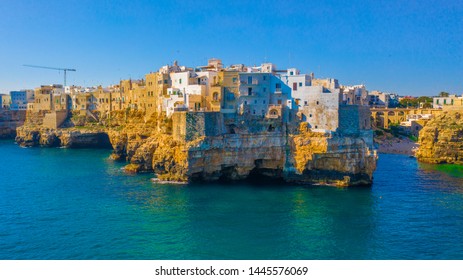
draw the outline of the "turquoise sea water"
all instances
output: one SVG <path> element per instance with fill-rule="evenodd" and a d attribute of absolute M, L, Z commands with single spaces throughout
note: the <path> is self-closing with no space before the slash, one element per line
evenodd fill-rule
<path fill-rule="evenodd" d="M 463 171 L 461 167 L 445 165 L 437 166 L 418 164 L 415 159 L 399 155 L 380 155 L 372 187 L 343 189 L 318 186 L 281 186 L 241 184 L 232 185 L 210 184 L 181 186 L 175 185 L 156 185 L 150 182 L 151 175 L 126 175 L 119 169 L 124 165 L 108 160 L 109 150 L 43 148 L 20 148 L 9 141 L 0 141 L 2 164 L 0 179 L 0 259 L 463 259 Z"/>

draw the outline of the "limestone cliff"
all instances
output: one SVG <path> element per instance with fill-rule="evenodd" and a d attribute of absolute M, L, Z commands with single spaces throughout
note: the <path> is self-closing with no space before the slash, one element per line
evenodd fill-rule
<path fill-rule="evenodd" d="M 426 124 L 424 128 L 420 131 L 419 138 L 420 147 L 416 154 L 419 161 L 431 163 L 448 163 L 463 164 L 463 112 L 453 111 L 449 111 L 437 116 L 436 116 Z"/>
<path fill-rule="evenodd" d="M 263 134 L 245 135 L 234 134 L 207 138 L 193 146 L 189 150 L 189 178 L 193 179 L 208 180 L 227 179 L 231 180 L 244 179 L 253 176 L 263 176 L 289 182 L 312 184 L 326 184 L 344 186 L 360 184 L 371 184 L 372 176 L 376 166 L 376 154 L 361 138 L 341 137 L 337 135 L 331 135 L 312 133 L 291 134 L 287 135 L 279 133 L 261 133 Z"/>
<path fill-rule="evenodd" d="M 312 184 L 317 183 L 345 186 L 359 184 L 370 184 L 376 165 L 376 154 L 373 148 L 373 139 L 371 131 L 365 131 L 354 134 L 330 133 L 313 133 L 304 123 L 299 126 L 290 126 L 280 120 L 268 120 L 260 118 L 248 119 L 236 116 L 226 117 L 217 113 L 202 113 L 182 112 L 169 119 L 159 113 L 147 117 L 141 112 L 134 110 L 111 112 L 111 115 L 101 116 L 97 123 L 74 116 L 64 125 L 68 128 L 46 129 L 36 123 L 31 116 L 23 127 L 18 128 L 16 140 L 20 145 L 31 146 L 35 145 L 48 146 L 81 147 L 87 146 L 104 147 L 110 144 L 113 149 L 112 159 L 123 160 L 129 162 L 125 169 L 129 172 L 153 172 L 160 180 L 175 181 L 195 181 L 238 180 L 253 177 L 267 177 L 289 182 Z"/>
<path fill-rule="evenodd" d="M 16 135 L 16 128 L 23 125 L 24 122 L 26 117 L 26 112 L 24 111 L 15 111 L 0 109 L 0 139 L 11 139 L 15 137 Z"/>

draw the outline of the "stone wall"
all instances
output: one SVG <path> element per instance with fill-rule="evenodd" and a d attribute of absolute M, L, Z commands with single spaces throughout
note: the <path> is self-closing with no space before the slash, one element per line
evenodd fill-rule
<path fill-rule="evenodd" d="M 189 141 L 205 136 L 217 136 L 222 134 L 226 132 L 224 124 L 223 115 L 218 112 L 176 112 L 172 115 L 173 125 L 173 139 L 181 141 Z"/>
<path fill-rule="evenodd" d="M 302 111 L 305 116 L 307 123 L 309 123 L 311 129 L 315 129 L 328 130 L 335 131 L 339 124 L 338 114 L 339 106 L 339 94 L 336 90 L 333 92 L 324 92 L 324 90 L 321 86 L 319 87 L 313 87 L 309 93 L 309 98 L 308 105 L 303 106 Z"/>
<path fill-rule="evenodd" d="M 48 128 L 56 129 L 60 127 L 63 122 L 67 119 L 68 115 L 68 111 L 64 110 L 62 111 L 55 111 L 47 113 L 45 115 L 43 119 L 43 127 Z"/>
<path fill-rule="evenodd" d="M 339 126 L 337 132 L 346 135 L 357 135 L 362 130 L 371 130 L 371 114 L 368 106 L 356 105 L 340 105 L 339 110 Z"/>

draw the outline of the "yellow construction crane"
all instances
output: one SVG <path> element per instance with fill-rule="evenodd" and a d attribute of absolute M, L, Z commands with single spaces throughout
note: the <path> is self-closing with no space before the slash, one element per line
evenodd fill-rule
<path fill-rule="evenodd" d="M 42 66 L 32 65 L 22 65 L 26 67 L 40 68 L 54 70 L 63 71 L 64 73 L 64 86 L 66 86 L 66 79 L 67 71 L 76 71 L 76 69 L 63 68 L 53 67 Z"/>

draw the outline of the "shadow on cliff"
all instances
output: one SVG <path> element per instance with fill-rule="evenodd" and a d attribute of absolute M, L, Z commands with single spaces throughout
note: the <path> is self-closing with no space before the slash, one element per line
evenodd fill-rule
<path fill-rule="evenodd" d="M 81 136 L 70 143 L 69 144 L 68 148 L 77 148 L 75 149 L 83 148 L 87 148 L 108 149 L 113 149 L 113 145 L 112 147 L 108 134 L 104 133 L 95 133 L 97 134 Z"/>

